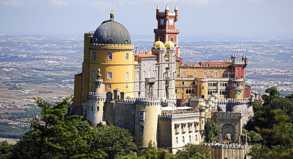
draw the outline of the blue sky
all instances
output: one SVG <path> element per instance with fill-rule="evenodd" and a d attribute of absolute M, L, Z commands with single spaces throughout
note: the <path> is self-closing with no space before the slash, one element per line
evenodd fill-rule
<path fill-rule="evenodd" d="M 249 38 L 253 39 L 264 38 L 270 39 L 277 38 L 293 38 L 293 0 L 0 0 L 0 33 L 9 34 L 72 34 L 81 36 L 83 32 L 94 31 L 103 19 L 108 19 L 110 10 L 113 9 L 115 13 L 115 19 L 125 25 L 128 29 L 132 36 L 141 35 L 147 35 L 152 36 L 155 23 L 155 9 L 157 5 L 163 10 L 167 4 L 171 10 L 176 6 L 180 9 L 180 17 L 177 25 L 181 32 L 181 37 L 196 37 L 201 38 L 212 37 L 230 37 Z"/>

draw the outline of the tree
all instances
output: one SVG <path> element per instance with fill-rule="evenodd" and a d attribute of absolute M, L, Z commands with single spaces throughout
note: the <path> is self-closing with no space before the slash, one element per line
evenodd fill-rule
<path fill-rule="evenodd" d="M 210 159 L 212 158 L 211 153 L 211 151 L 206 147 L 199 145 L 187 145 L 183 150 L 178 152 L 176 155 L 176 159 Z"/>
<path fill-rule="evenodd" d="M 279 96 L 280 92 L 279 94 L 277 87 L 272 87 L 267 89 L 264 91 L 270 95 L 268 96 L 274 97 Z"/>
<path fill-rule="evenodd" d="M 269 95 L 264 95 L 263 98 L 264 101 L 263 104 L 259 103 L 254 103 L 253 107 L 254 109 L 254 117 L 247 123 L 246 129 L 249 131 L 248 134 L 251 143 L 261 143 L 261 144 L 253 146 L 251 153 L 250 153 L 252 157 L 256 159 L 275 158 L 287 159 L 292 158 L 293 152 L 293 104 L 292 95 L 288 95 L 287 97 L 282 97 L 275 87 L 273 87 L 266 90 Z"/>
<path fill-rule="evenodd" d="M 24 158 L 36 159 L 43 158 L 41 159 L 62 158 L 83 158 L 106 159 L 114 159 L 119 154 L 126 154 L 136 150 L 132 137 L 126 130 L 110 126 L 91 127 L 88 121 L 81 116 L 73 116 L 68 114 L 68 109 L 70 104 L 70 100 L 66 99 L 59 103 L 52 105 L 39 98 L 38 97 L 37 103 L 42 109 L 42 118 L 39 120 L 34 120 L 32 123 L 32 130 L 25 134 L 13 149 L 13 158 L 21 159 Z"/>
<path fill-rule="evenodd" d="M 13 147 L 14 146 L 7 143 L 9 142 L 5 141 L 4 142 L 0 142 L 0 158 L 3 159 L 7 159 L 11 158 L 11 154 L 12 156 L 11 152 Z"/>
<path fill-rule="evenodd" d="M 204 133 L 205 137 L 205 142 L 209 142 L 209 143 L 218 141 L 219 129 L 219 128 L 215 122 L 211 120 L 207 120 L 206 124 L 205 125 Z"/>
<path fill-rule="evenodd" d="M 251 143 L 255 144 L 256 143 L 261 143 L 263 140 L 262 136 L 260 136 L 262 135 L 252 130 L 247 133 L 248 138 L 248 142 Z"/>

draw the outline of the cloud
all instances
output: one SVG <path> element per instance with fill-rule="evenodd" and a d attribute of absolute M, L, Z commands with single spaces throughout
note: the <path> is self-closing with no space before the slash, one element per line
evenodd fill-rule
<path fill-rule="evenodd" d="M 67 6 L 68 4 L 68 2 L 64 0 L 48 0 L 50 5 L 60 7 Z"/>
<path fill-rule="evenodd" d="M 21 1 L 17 0 L 0 0 L 0 6 L 14 7 L 19 6 L 23 4 Z"/>

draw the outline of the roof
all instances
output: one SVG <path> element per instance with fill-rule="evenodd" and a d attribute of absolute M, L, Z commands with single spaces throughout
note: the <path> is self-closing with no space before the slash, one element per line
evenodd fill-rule
<path fill-rule="evenodd" d="M 183 64 L 182 67 L 199 67 L 214 68 L 214 67 L 221 68 L 225 68 L 231 66 L 231 62 L 221 61 L 200 61 L 202 62 L 194 63 Z"/>
<path fill-rule="evenodd" d="M 101 25 L 97 28 L 93 36 L 94 40 L 94 42 L 101 44 L 131 44 L 131 40 L 130 35 L 127 29 L 121 24 L 115 21 L 114 20 L 114 16 L 112 13 L 109 20 L 103 21 Z"/>
<path fill-rule="evenodd" d="M 143 51 L 145 52 L 140 52 L 136 53 L 135 58 L 137 61 L 140 61 L 145 58 L 154 58 L 158 57 L 151 52 L 153 51 Z"/>

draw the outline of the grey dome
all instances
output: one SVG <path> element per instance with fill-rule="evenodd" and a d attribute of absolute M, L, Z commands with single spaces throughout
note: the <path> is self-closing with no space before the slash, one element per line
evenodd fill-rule
<path fill-rule="evenodd" d="M 94 42 L 101 44 L 131 44 L 131 39 L 128 30 L 121 24 L 115 21 L 114 20 L 114 16 L 112 13 L 110 16 L 110 20 L 103 21 L 102 23 L 96 30 L 93 37 L 94 38 Z"/>

